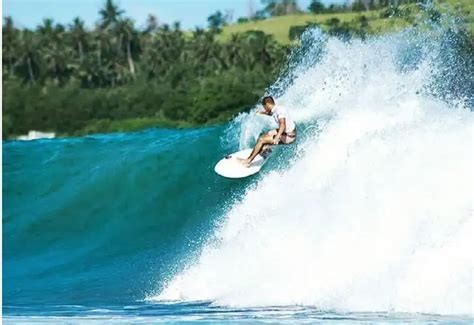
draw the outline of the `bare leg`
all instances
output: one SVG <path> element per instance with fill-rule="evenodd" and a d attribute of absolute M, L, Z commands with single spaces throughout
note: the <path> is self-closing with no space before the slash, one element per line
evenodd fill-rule
<path fill-rule="evenodd" d="M 244 166 L 249 167 L 254 158 L 259 154 L 262 149 L 263 146 L 267 144 L 272 144 L 274 135 L 269 134 L 272 132 L 268 132 L 268 133 L 260 137 L 257 142 L 250 155 L 247 159 L 239 158 L 238 159 Z"/>
<path fill-rule="evenodd" d="M 255 157 L 259 154 L 262 149 L 264 145 L 269 144 L 273 142 L 273 137 L 271 136 L 263 136 L 265 137 L 261 137 L 257 143 L 249 157 L 246 159 L 250 162 L 252 162 Z"/>

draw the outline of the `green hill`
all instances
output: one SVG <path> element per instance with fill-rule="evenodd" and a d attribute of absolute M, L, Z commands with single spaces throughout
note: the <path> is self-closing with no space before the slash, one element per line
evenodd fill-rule
<path fill-rule="evenodd" d="M 252 21 L 224 26 L 223 30 L 219 37 L 220 41 L 225 41 L 229 39 L 232 34 L 240 33 L 248 31 L 262 31 L 273 36 L 278 42 L 288 45 L 291 41 L 289 37 L 290 28 L 293 26 L 305 26 L 309 24 L 317 24 L 324 30 L 328 30 L 335 19 L 339 20 L 339 24 L 349 27 L 356 28 L 360 27 L 361 18 L 364 16 L 367 20 L 368 25 L 367 32 L 371 34 L 379 34 L 400 29 L 411 25 L 420 11 L 420 7 L 414 4 L 399 6 L 397 11 L 391 12 L 387 8 L 360 12 L 348 12 L 317 14 L 307 14 L 309 13 L 291 15 L 274 17 L 264 20 Z M 441 12 L 451 12 L 464 18 L 468 24 L 471 32 L 474 32 L 474 0 L 448 0 L 439 3 L 437 6 Z"/>
<path fill-rule="evenodd" d="M 410 25 L 402 19 L 398 18 L 385 19 L 385 20 L 378 18 L 380 11 L 369 11 L 367 12 L 350 12 L 323 14 L 298 14 L 275 17 L 263 20 L 247 22 L 243 23 L 224 26 L 223 30 L 219 37 L 224 41 L 230 38 L 232 34 L 255 30 L 261 31 L 273 35 L 275 39 L 281 43 L 286 44 L 290 43 L 289 31 L 292 26 L 303 26 L 316 23 L 324 29 L 328 28 L 330 20 L 336 18 L 342 23 L 357 23 L 363 15 L 369 20 L 369 25 L 373 24 L 375 31 L 382 32 L 394 26 L 401 27 Z"/>

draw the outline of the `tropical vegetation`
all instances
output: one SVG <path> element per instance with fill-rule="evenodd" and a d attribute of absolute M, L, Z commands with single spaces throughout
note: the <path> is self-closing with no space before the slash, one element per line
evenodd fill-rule
<path fill-rule="evenodd" d="M 364 36 L 368 33 L 381 32 L 379 20 L 395 20 L 401 25 L 410 23 L 410 17 L 406 12 L 393 18 L 386 11 L 395 7 L 380 8 L 385 4 L 369 2 L 371 12 L 357 2 L 351 7 L 325 7 L 317 1 L 312 2 L 309 9 L 315 13 L 303 13 L 294 0 L 264 0 L 264 9 L 234 24 L 229 24 L 228 17 L 220 11 L 208 16 L 209 28 L 184 31 L 178 22 L 171 24 L 158 24 L 156 16 L 150 15 L 145 28 L 138 28 L 112 0 L 106 0 L 99 12 L 99 20 L 94 28 L 87 28 L 79 16 L 66 26 L 47 18 L 34 30 L 17 27 L 11 17 L 5 17 L 3 27 L 3 99 L 2 137 L 10 138 L 30 130 L 53 131 L 61 135 L 80 135 L 88 133 L 132 130 L 153 126 L 182 127 L 205 125 L 226 121 L 239 112 L 252 107 L 285 64 L 285 58 L 293 43 L 307 26 L 316 24 L 329 33 L 345 37 Z M 289 24 L 293 16 L 300 18 L 304 23 Z M 287 31 L 281 32 L 282 25 Z"/>

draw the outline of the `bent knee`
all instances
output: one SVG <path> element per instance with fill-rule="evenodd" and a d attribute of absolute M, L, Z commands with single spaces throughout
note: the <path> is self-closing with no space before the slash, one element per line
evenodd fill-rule
<path fill-rule="evenodd" d="M 265 138 L 270 136 L 271 137 L 277 134 L 276 130 L 269 130 L 271 131 L 263 132 L 261 133 L 259 137 L 259 139 L 261 138 Z"/>
<path fill-rule="evenodd" d="M 269 141 L 273 139 L 273 136 L 270 135 L 266 133 L 264 134 L 263 134 L 259 137 L 258 141 L 261 142 L 265 142 Z"/>

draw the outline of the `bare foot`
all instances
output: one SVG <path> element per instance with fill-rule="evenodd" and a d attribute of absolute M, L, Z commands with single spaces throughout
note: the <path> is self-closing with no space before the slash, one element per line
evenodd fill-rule
<path fill-rule="evenodd" d="M 241 158 L 237 157 L 237 161 L 246 167 L 250 167 L 251 163 L 248 159 Z"/>

